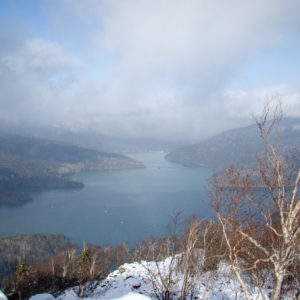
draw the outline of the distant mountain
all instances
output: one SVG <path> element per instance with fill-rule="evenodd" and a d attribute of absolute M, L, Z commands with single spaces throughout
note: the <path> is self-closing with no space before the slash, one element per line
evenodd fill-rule
<path fill-rule="evenodd" d="M 245 127 L 228 130 L 213 138 L 203 142 L 179 148 L 169 153 L 164 157 L 168 160 L 178 162 L 185 165 L 192 166 L 204 166 L 220 168 L 225 168 L 233 164 L 239 165 L 241 167 L 254 167 L 256 164 L 256 153 L 260 153 L 264 151 L 266 145 L 264 140 L 260 136 L 259 130 L 255 124 Z M 300 118 L 290 118 L 286 117 L 281 122 L 279 127 L 280 141 L 280 150 L 287 154 L 293 152 L 300 144 Z M 278 141 L 276 131 L 275 131 L 270 135 L 270 141 L 275 146 Z"/>
<path fill-rule="evenodd" d="M 76 131 L 72 131 L 57 125 L 48 126 L 39 124 L 30 123 L 25 126 L 22 126 L 0 120 L 0 132 L 8 134 L 43 139 L 48 139 L 62 142 L 71 145 L 108 152 L 125 153 L 139 151 L 137 152 L 150 151 L 171 151 L 187 143 L 188 142 L 151 138 L 136 137 L 124 136 L 114 136 L 101 133 L 93 129 L 81 129 Z"/>
<path fill-rule="evenodd" d="M 118 154 L 89 149 L 48 140 L 41 139 L 7 135 L 2 134 L 0 137 L 0 202 L 14 203 L 16 204 L 32 200 L 31 196 L 16 193 L 15 189 L 27 187 L 57 188 L 60 187 L 83 187 L 84 184 L 74 179 L 64 179 L 64 177 L 89 169 L 106 170 L 133 168 L 140 168 L 147 167 L 137 160 Z"/>

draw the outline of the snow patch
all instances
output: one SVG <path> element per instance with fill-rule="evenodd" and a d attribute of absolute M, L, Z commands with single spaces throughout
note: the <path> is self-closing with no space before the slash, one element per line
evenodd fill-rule
<path fill-rule="evenodd" d="M 84 300 L 94 299 L 103 300 L 143 300 L 156 299 L 151 280 L 156 280 L 159 286 L 161 278 L 168 274 L 169 270 L 173 268 L 172 264 L 175 262 L 170 257 L 159 263 L 142 261 L 141 263 L 124 264 L 117 270 L 109 274 L 107 278 L 101 282 L 97 288 L 87 296 L 89 297 Z M 193 295 L 193 299 L 206 299 L 210 300 L 233 299 L 237 299 L 242 300 L 246 298 L 241 288 L 240 284 L 233 273 L 229 264 L 225 262 L 219 264 L 218 270 L 210 271 L 203 274 L 197 281 Z M 172 272 L 172 291 L 175 291 L 173 299 L 177 299 L 176 292 L 181 290 L 183 282 L 183 273 L 176 271 Z M 67 290 L 64 294 L 58 297 L 57 300 L 77 300 L 79 299 L 72 290 Z M 249 285 L 250 297 L 257 300 L 263 300 L 263 296 L 259 294 L 258 288 Z M 46 295 L 51 296 L 48 294 L 32 296 L 29 300 L 52 300 L 55 298 L 46 298 Z M 266 288 L 262 291 L 267 300 L 271 290 Z M 162 274 L 159 277 L 158 273 Z"/>
<path fill-rule="evenodd" d="M 0 290 L 0 300 L 7 300 L 7 298 L 4 293 Z"/>
<path fill-rule="evenodd" d="M 43 294 L 39 294 L 31 297 L 29 300 L 55 300 L 55 298 L 50 294 L 45 293 Z"/>

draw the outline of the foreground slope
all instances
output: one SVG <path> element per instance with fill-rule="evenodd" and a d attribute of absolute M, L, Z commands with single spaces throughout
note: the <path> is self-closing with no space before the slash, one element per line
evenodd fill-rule
<path fill-rule="evenodd" d="M 163 299 L 167 296 L 163 294 L 164 287 L 161 283 L 160 278 L 169 278 L 172 286 L 173 295 L 170 295 L 171 299 L 178 299 L 183 285 L 183 273 L 172 266 L 172 258 L 170 257 L 165 260 L 157 263 L 143 261 L 139 263 L 126 264 L 122 265 L 119 269 L 113 272 L 92 291 L 87 291 L 83 299 L 97 299 L 101 300 L 116 299 L 124 300 L 131 299 L 135 300 L 156 299 Z M 190 299 L 206 299 L 210 300 L 233 299 L 246 299 L 241 288 L 230 267 L 227 263 L 224 262 L 219 264 L 218 270 L 210 271 L 203 274 L 199 279 L 192 294 L 187 297 Z M 253 286 L 251 296 L 255 299 L 261 300 L 269 294 L 271 290 L 269 285 L 262 290 L 263 297 L 259 291 L 259 289 Z M 67 291 L 62 295 L 56 298 L 59 300 L 75 300 L 80 298 L 75 294 L 76 288 Z M 30 300 L 39 300 L 56 299 L 49 294 L 40 294 L 30 298 Z M 155 284 L 156 288 L 152 288 Z"/>

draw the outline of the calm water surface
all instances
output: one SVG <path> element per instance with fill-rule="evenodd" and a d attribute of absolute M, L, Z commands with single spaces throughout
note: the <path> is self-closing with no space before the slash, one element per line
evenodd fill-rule
<path fill-rule="evenodd" d="M 158 235 L 163 232 L 163 225 L 167 223 L 170 215 L 174 209 L 184 209 L 184 215 L 196 214 L 207 216 L 210 212 L 201 200 L 205 195 L 204 186 L 208 177 L 212 174 L 212 169 L 203 167 L 189 167 L 164 160 L 164 153 L 136 153 L 127 155 L 137 159 L 147 165 L 147 169 L 132 169 L 108 171 L 85 171 L 70 177 L 83 181 L 86 187 L 79 189 L 40 189 L 31 190 L 30 193 L 33 197 L 34 201 L 17 206 L 5 204 L 0 204 L 0 237 L 4 237 L 22 233 L 63 233 L 80 246 L 84 240 L 89 243 L 102 245 L 109 243 L 113 245 L 127 241 L 132 243 L 140 237 L 145 238 L 145 231 Z"/>

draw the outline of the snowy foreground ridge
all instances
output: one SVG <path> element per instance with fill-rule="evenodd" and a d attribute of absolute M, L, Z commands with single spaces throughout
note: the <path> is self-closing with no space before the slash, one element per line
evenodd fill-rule
<path fill-rule="evenodd" d="M 156 280 L 157 286 L 161 286 L 160 278 L 169 274 L 171 258 L 167 258 L 166 260 L 158 263 L 141 261 L 141 263 L 124 264 L 117 270 L 109 274 L 109 276 L 99 284 L 97 288 L 84 299 L 101 299 L 106 300 L 111 299 L 130 300 L 143 300 L 156 299 L 153 287 L 150 279 Z M 229 265 L 223 262 L 216 271 L 210 271 L 203 274 L 197 282 L 194 294 L 192 299 L 208 299 L 212 300 L 231 299 L 245 299 L 241 287 L 239 283 L 233 274 Z M 180 291 L 183 283 L 183 277 L 182 273 L 172 272 L 172 291 Z M 72 290 L 67 290 L 64 294 L 56 298 L 58 300 L 77 300 L 79 299 Z M 55 299 L 52 295 L 48 294 L 41 294 L 30 297 L 30 300 L 51 300 Z M 251 298 L 259 300 L 263 298 L 256 287 L 249 288 L 251 292 Z M 267 288 L 262 291 L 267 300 L 271 290 Z M 177 300 L 176 295 L 172 299 Z M 160 272 L 161 276 L 158 276 L 158 271 Z"/>

